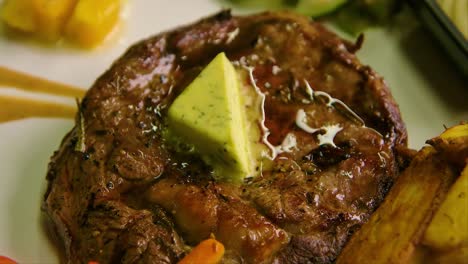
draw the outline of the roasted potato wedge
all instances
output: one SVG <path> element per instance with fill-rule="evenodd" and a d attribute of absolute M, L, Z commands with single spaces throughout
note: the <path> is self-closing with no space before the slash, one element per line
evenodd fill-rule
<path fill-rule="evenodd" d="M 424 235 L 423 244 L 433 249 L 441 251 L 456 248 L 468 242 L 468 166 L 466 166 L 461 175 L 452 186 L 449 191 L 446 198 L 433 218 Z M 468 258 L 466 260 L 468 263 Z"/>
<path fill-rule="evenodd" d="M 339 257 L 337 263 L 468 263 L 467 253 L 468 237 L 468 176 L 468 125 L 463 124 L 448 129 L 438 137 L 427 141 L 430 145 L 419 151 L 409 166 L 400 176 L 384 201 L 370 219 L 350 240 Z M 463 166 L 465 168 L 460 175 Z"/>
<path fill-rule="evenodd" d="M 411 259 L 407 264 L 464 264 L 468 263 L 468 244 L 463 244 L 465 245 L 460 246 L 449 251 L 434 251 L 427 247 L 423 246 L 419 246 L 415 251 Z"/>
<path fill-rule="evenodd" d="M 337 263 L 406 263 L 410 260 L 415 248 L 424 234 L 425 227 L 429 224 L 432 215 L 436 210 L 445 196 L 456 175 L 455 170 L 436 155 L 436 150 L 429 146 L 420 150 L 410 165 L 400 176 L 382 204 L 371 217 L 369 221 L 352 237 L 338 258 Z"/>
<path fill-rule="evenodd" d="M 438 137 L 431 139 L 426 142 L 431 145 L 446 158 L 447 161 L 462 169 L 467 162 L 468 156 L 468 124 L 465 124 L 452 127 L 448 129 Z"/>
<path fill-rule="evenodd" d="M 425 262 L 423 263 L 436 264 L 464 264 L 468 263 L 468 244 L 463 246 L 447 252 L 444 252 L 436 254 L 427 258 L 425 258 Z"/>
<path fill-rule="evenodd" d="M 464 124 L 455 126 L 449 128 L 439 136 L 440 138 L 445 139 L 458 138 L 463 137 L 467 137 L 468 135 L 468 124 Z"/>

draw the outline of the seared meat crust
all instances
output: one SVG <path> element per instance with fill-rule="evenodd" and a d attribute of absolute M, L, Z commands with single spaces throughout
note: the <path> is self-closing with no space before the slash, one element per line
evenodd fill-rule
<path fill-rule="evenodd" d="M 47 178 L 49 183 L 43 207 L 52 220 L 65 245 L 67 259 L 72 263 L 86 263 L 92 260 L 102 263 L 174 263 L 186 254 L 187 249 L 213 234 L 228 248 L 224 262 L 269 263 L 330 263 L 335 259 L 351 234 L 365 222 L 380 203 L 398 173 L 396 148 L 406 146 L 406 131 L 397 107 L 384 81 L 369 67 L 361 65 L 352 52 L 356 49 L 354 44 L 341 40 L 319 24 L 289 13 L 264 13 L 252 16 L 234 17 L 227 10 L 196 23 L 157 35 L 134 45 L 95 82 L 81 103 L 81 113 L 84 120 L 84 149 L 77 150 L 76 145 L 80 136 L 79 124 L 66 136 L 50 163 Z M 265 108 L 266 124 L 271 133 L 267 141 L 280 146 L 286 137 L 294 138 L 297 142 L 290 150 L 279 154 L 269 169 L 263 170 L 261 175 L 240 185 L 215 182 L 210 168 L 191 152 L 181 151 L 164 140 L 165 112 L 173 100 L 215 55 L 224 51 L 239 70 L 245 72 L 247 86 L 257 85 L 266 96 Z M 309 133 L 296 124 L 297 111 L 303 111 L 306 125 L 315 129 L 336 124 L 340 128 L 333 140 L 335 146 L 321 143 L 324 131 Z M 319 93 L 310 94 L 307 85 L 316 91 L 323 91 L 345 103 L 364 121 L 365 125 L 342 104 Z M 248 76 L 248 69 L 252 69 L 253 84 Z"/>

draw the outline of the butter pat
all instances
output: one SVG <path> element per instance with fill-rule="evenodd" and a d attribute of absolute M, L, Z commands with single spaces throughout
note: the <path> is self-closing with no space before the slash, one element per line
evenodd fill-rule
<path fill-rule="evenodd" d="M 254 168 L 250 143 L 247 135 L 246 116 L 240 90 L 241 85 L 235 69 L 223 52 L 213 59 L 199 75 L 175 100 L 168 111 L 168 125 L 171 133 L 195 147 L 196 151 L 200 153 L 205 161 L 214 168 L 217 177 L 227 181 L 238 182 L 242 181 L 245 177 L 253 175 Z"/>

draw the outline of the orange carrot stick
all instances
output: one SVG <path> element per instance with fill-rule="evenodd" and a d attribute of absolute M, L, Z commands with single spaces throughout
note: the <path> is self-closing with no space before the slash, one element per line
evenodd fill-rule
<path fill-rule="evenodd" d="M 178 264 L 197 264 L 201 263 L 208 264 L 215 264 L 219 262 L 222 258 L 225 250 L 223 244 L 212 238 L 200 242 L 196 247 L 193 248 L 191 252 L 182 259 Z"/>
<path fill-rule="evenodd" d="M 4 256 L 0 256 L 0 264 L 17 264 L 17 262 L 9 258 Z"/>

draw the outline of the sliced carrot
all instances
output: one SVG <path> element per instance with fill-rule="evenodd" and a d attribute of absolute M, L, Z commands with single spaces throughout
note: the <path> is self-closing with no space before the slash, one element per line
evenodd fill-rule
<path fill-rule="evenodd" d="M 196 247 L 193 248 L 191 252 L 182 259 L 178 264 L 197 264 L 201 263 L 208 264 L 215 264 L 219 262 L 222 258 L 225 250 L 223 244 L 212 238 L 200 242 Z"/>
<path fill-rule="evenodd" d="M 17 262 L 9 258 L 4 256 L 0 256 L 0 264 L 17 264 Z"/>

